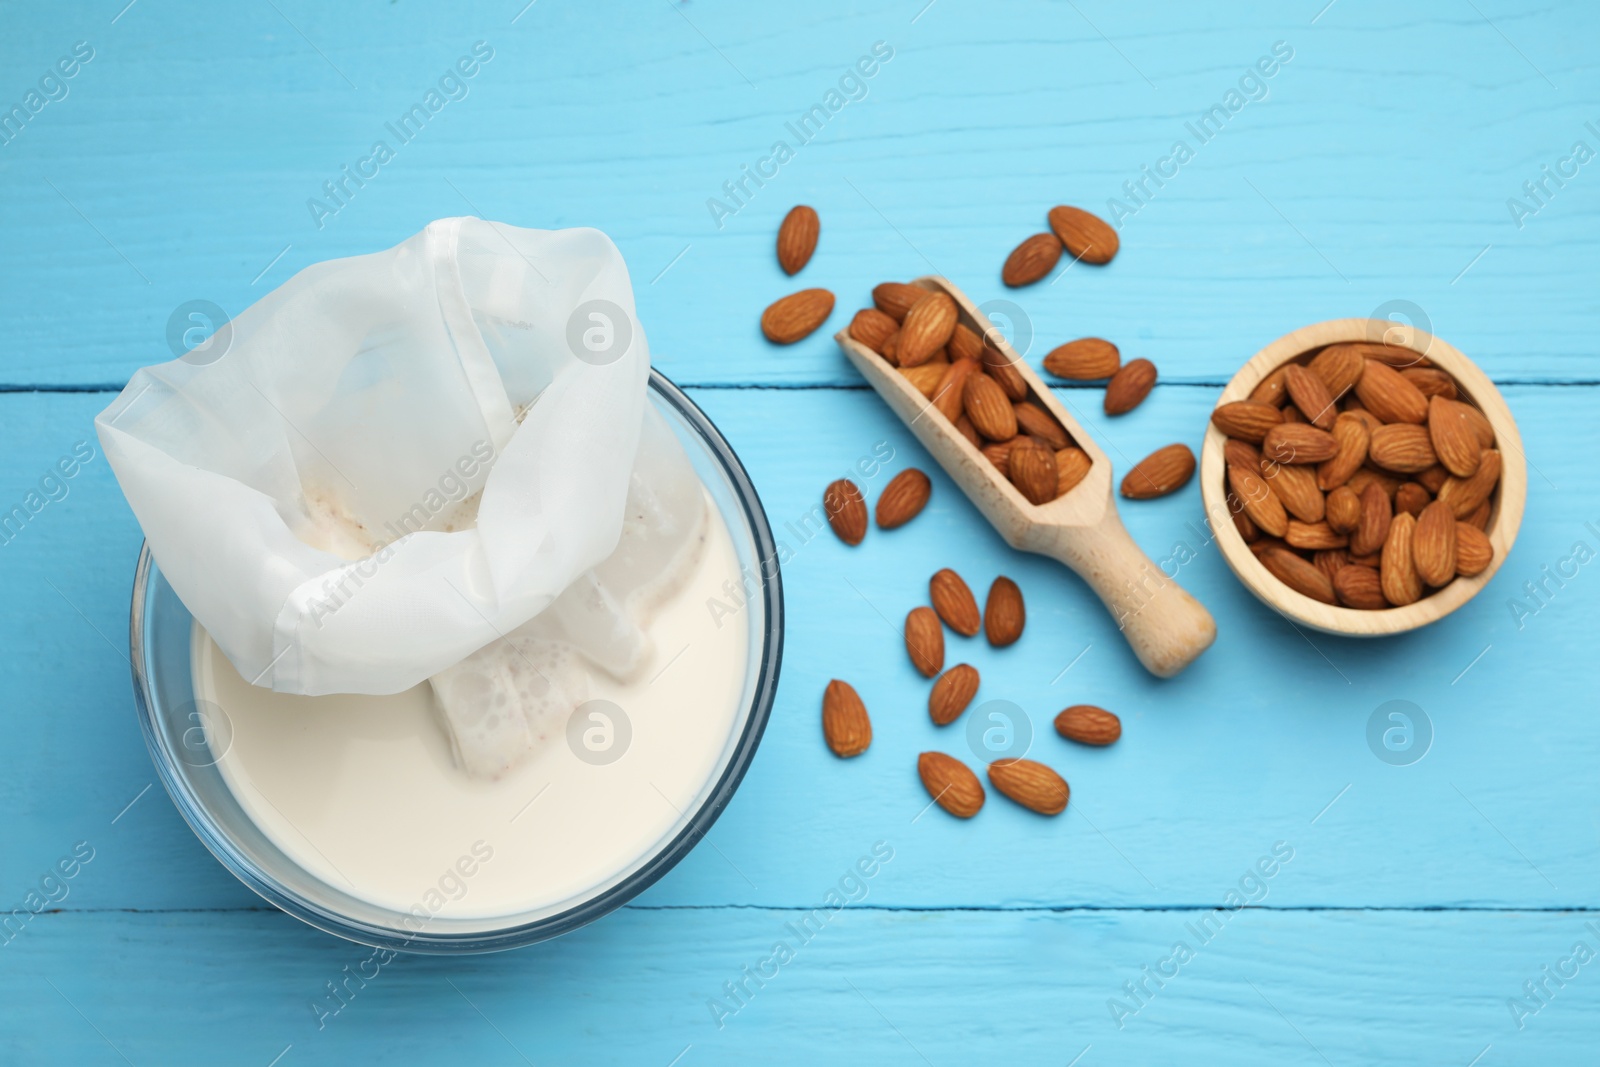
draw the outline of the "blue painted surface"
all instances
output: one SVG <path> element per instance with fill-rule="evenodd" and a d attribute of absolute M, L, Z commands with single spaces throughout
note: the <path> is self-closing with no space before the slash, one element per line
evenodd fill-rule
<path fill-rule="evenodd" d="M 239 310 L 310 262 L 389 246 L 438 216 L 473 213 L 527 226 L 599 225 L 626 254 L 659 367 L 691 390 L 744 457 L 776 525 L 808 511 L 827 482 L 882 440 L 897 450 L 890 470 L 929 461 L 855 377 L 828 337 L 880 280 L 940 271 L 978 298 L 1016 303 L 1034 335 L 1031 359 L 1067 338 L 1098 333 L 1159 364 L 1163 385 L 1131 416 L 1100 418 L 1097 389 L 1061 389 L 1118 468 L 1175 439 L 1197 444 L 1220 385 L 1261 345 L 1294 327 L 1405 301 L 1499 381 L 1522 428 L 1531 467 L 1527 517 L 1513 553 L 1484 595 L 1436 627 L 1377 643 L 1302 636 L 1256 604 L 1187 523 L 1201 514 L 1198 488 L 1122 510 L 1132 534 L 1158 560 L 1184 541 L 1197 550 L 1180 578 L 1218 617 L 1217 646 L 1174 682 L 1144 676 L 1082 585 L 1046 561 L 1011 553 L 937 470 L 933 504 L 915 523 L 850 551 L 827 535 L 798 548 L 786 571 L 789 652 L 771 728 L 745 784 L 703 848 L 625 911 L 560 942 L 490 959 L 396 961 L 319 1031 L 309 1004 L 367 953 L 266 909 L 210 859 L 159 791 L 135 725 L 122 638 L 139 533 L 100 457 L 0 550 L 7 770 L 0 783 L 0 893 L 17 902 L 80 841 L 95 850 L 57 905 L 0 948 L 0 1063 L 520 1062 L 986 1062 L 1004 1055 L 1020 1063 L 1594 1063 L 1600 1016 L 1600 964 L 1572 958 L 1578 941 L 1600 953 L 1600 730 L 1593 719 L 1600 578 L 1588 564 L 1537 603 L 1520 592 L 1600 534 L 1600 476 L 1595 467 L 1600 161 L 1530 197 L 1523 186 L 1600 139 L 1595 7 L 1445 0 L 1414 4 L 1035 4 L 577 5 L 249 4 L 229 9 L 112 3 L 12 10 L 0 43 L 0 105 L 13 105 L 82 40 L 94 54 L 0 152 L 0 505 L 21 501 L 137 366 L 169 358 L 167 318 L 192 298 Z M 1028 634 L 1002 653 L 952 639 L 951 653 L 983 671 L 983 694 L 1023 705 L 1074 791 L 1067 815 L 1045 822 L 996 798 L 969 824 L 921 809 L 914 753 L 961 742 L 927 724 L 924 694 L 891 627 L 946 564 L 978 586 L 1010 573 L 1029 595 Z M 1112 196 L 1133 206 L 1117 261 L 1012 293 L 998 283 L 1003 256 L 1060 201 L 1106 213 Z M 896 858 L 720 1028 L 709 1007 L 878 840 Z M 480 40 L 494 52 L 425 126 L 319 227 L 307 205 Z M 852 679 L 875 714 L 874 748 L 843 764 L 821 746 L 816 705 L 829 677 Z M 828 329 L 786 350 L 759 339 L 759 310 L 802 284 L 839 294 Z M 1435 734 L 1424 759 L 1392 767 L 1368 749 L 1367 718 L 1390 698 L 1422 706 Z M 1047 731 L 1055 710 L 1085 700 L 1120 711 L 1126 738 L 1103 753 L 1071 749 Z M 824 223 L 818 255 L 795 281 L 771 260 L 776 223 L 796 201 L 816 205 Z M 807 144 L 785 131 L 879 41 L 894 52 Z M 1294 53 L 1208 143 L 1185 131 L 1281 40 Z M 782 137 L 796 153 L 719 227 L 705 204 Z M 1139 205 L 1120 192 L 1181 137 L 1195 155 Z M 1189 930 L 1241 883 L 1256 901 L 1203 939 Z M 1163 986 L 1146 979 L 1180 940 L 1195 952 Z M 1278 841 L 1295 851 L 1269 880 L 1248 874 Z"/>

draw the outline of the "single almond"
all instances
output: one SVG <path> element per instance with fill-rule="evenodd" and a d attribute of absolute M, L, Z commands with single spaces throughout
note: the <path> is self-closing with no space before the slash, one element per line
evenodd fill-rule
<path fill-rule="evenodd" d="M 987 774 L 992 784 L 1003 794 L 1024 807 L 1043 815 L 1056 815 L 1066 809 L 1071 791 L 1066 781 L 1056 772 L 1043 764 L 1028 759 L 1003 759 L 990 763 Z"/>
<path fill-rule="evenodd" d="M 1389 606 L 1381 591 L 1381 580 L 1378 570 L 1372 567 L 1350 564 L 1340 568 L 1333 576 L 1333 587 L 1338 600 L 1347 607 L 1365 610 L 1380 610 Z"/>
<path fill-rule="evenodd" d="M 1350 549 L 1353 556 L 1363 556 L 1382 551 L 1392 522 L 1392 501 L 1381 485 L 1373 481 L 1360 491 L 1361 516 L 1358 526 L 1351 534 Z"/>
<path fill-rule="evenodd" d="M 1224 441 L 1224 459 L 1227 466 L 1240 466 L 1252 471 L 1258 470 L 1261 462 L 1261 455 L 1258 449 L 1248 443 L 1231 438 Z"/>
<path fill-rule="evenodd" d="M 909 284 L 893 282 L 885 282 L 875 287 L 872 293 L 875 307 L 891 317 L 898 323 L 903 321 L 912 306 L 927 294 L 927 290 Z"/>
<path fill-rule="evenodd" d="M 1263 566 L 1289 588 L 1306 596 L 1326 604 L 1336 604 L 1331 579 L 1311 562 L 1285 548 L 1270 546 L 1257 555 Z"/>
<path fill-rule="evenodd" d="M 1057 477 L 1056 496 L 1063 496 L 1080 483 L 1090 470 L 1092 462 L 1086 451 L 1074 446 L 1058 450 L 1055 454 Z"/>
<path fill-rule="evenodd" d="M 868 511 L 860 489 L 849 479 L 839 479 L 830 484 L 825 490 L 823 500 L 826 517 L 837 536 L 845 543 L 852 546 L 860 544 L 866 534 L 868 525 Z"/>
<path fill-rule="evenodd" d="M 1347 484 L 1360 495 L 1369 484 L 1377 484 L 1391 501 L 1402 482 L 1400 478 L 1371 466 L 1363 466 L 1350 477 Z"/>
<path fill-rule="evenodd" d="M 1380 427 L 1371 434 L 1368 457 L 1371 462 L 1387 470 L 1403 473 L 1416 473 L 1434 466 L 1437 460 L 1427 427 L 1408 423 L 1392 423 Z"/>
<path fill-rule="evenodd" d="M 971 375 L 982 373 L 976 360 L 964 358 L 956 360 L 948 365 L 931 399 L 933 404 L 948 421 L 954 423 L 963 416 L 965 384 Z"/>
<path fill-rule="evenodd" d="M 1492 512 L 1491 504 L 1487 500 L 1463 521 L 1483 532 L 1488 529 L 1488 522 Z"/>
<path fill-rule="evenodd" d="M 982 339 L 971 329 L 958 321 L 952 332 L 948 345 L 952 359 L 970 358 L 981 361 L 984 347 Z"/>
<path fill-rule="evenodd" d="M 1120 352 L 1115 344 L 1100 338 L 1088 337 L 1067 342 L 1054 349 L 1043 358 L 1043 367 L 1052 374 L 1068 380 L 1096 380 L 1108 378 L 1115 374 L 1121 366 Z"/>
<path fill-rule="evenodd" d="M 1488 500 L 1499 478 L 1501 470 L 1501 453 L 1494 449 L 1486 449 L 1481 453 L 1479 467 L 1469 478 L 1450 477 L 1442 484 L 1437 493 L 1437 499 L 1449 503 L 1455 516 L 1460 520 L 1469 516 Z"/>
<path fill-rule="evenodd" d="M 1429 361 L 1420 353 L 1407 347 L 1376 342 L 1349 342 L 1329 346 L 1324 352 L 1335 349 L 1346 349 L 1367 360 L 1375 360 L 1397 370 L 1417 366 L 1429 366 Z"/>
<path fill-rule="evenodd" d="M 1245 513 L 1260 530 L 1272 537 L 1281 537 L 1287 530 L 1287 514 L 1282 502 L 1262 478 L 1254 471 L 1242 466 L 1230 465 L 1228 469 L 1229 485 L 1240 502 Z"/>
<path fill-rule="evenodd" d="M 1111 378 L 1107 385 L 1103 403 L 1105 414 L 1118 415 L 1131 411 L 1141 403 L 1150 392 L 1157 380 L 1158 372 L 1154 364 L 1147 359 L 1139 358 L 1124 364 Z"/>
<path fill-rule="evenodd" d="M 1054 452 L 1028 437 L 1018 437 L 1009 455 L 1006 469 L 1010 479 L 1025 498 L 1035 505 L 1046 504 L 1057 497 L 1060 481 L 1059 470 Z"/>
<path fill-rule="evenodd" d="M 1493 546 L 1487 535 L 1480 529 L 1468 523 L 1458 521 L 1456 528 L 1456 574 L 1465 577 L 1472 577 L 1482 573 L 1493 560 Z"/>
<path fill-rule="evenodd" d="M 979 672 L 968 664 L 958 664 L 943 673 L 934 683 L 929 695 L 929 714 L 935 725 L 944 726 L 954 721 L 966 710 L 979 688 Z"/>
<path fill-rule="evenodd" d="M 1488 419 L 1481 410 L 1463 402 L 1459 413 L 1473 428 L 1481 448 L 1486 449 L 1493 448 L 1495 444 L 1495 433 Z"/>
<path fill-rule="evenodd" d="M 915 668 L 926 677 L 932 678 L 938 675 L 943 668 L 944 658 L 944 637 L 939 618 L 931 608 L 920 605 L 907 614 L 904 633 L 907 650 Z"/>
<path fill-rule="evenodd" d="M 982 448 L 982 439 L 964 413 L 957 418 L 955 423 L 956 429 L 976 448 Z"/>
<path fill-rule="evenodd" d="M 1317 486 L 1314 467 L 1300 465 L 1278 464 L 1263 456 L 1259 468 L 1263 477 L 1289 513 L 1303 523 L 1318 523 L 1325 519 L 1325 497 Z"/>
<path fill-rule="evenodd" d="M 1412 537 L 1412 560 L 1417 575 L 1427 586 L 1442 587 L 1455 577 L 1457 569 L 1456 519 L 1447 503 L 1436 501 L 1425 507 L 1415 520 L 1416 524 Z"/>
<path fill-rule="evenodd" d="M 1334 457 L 1339 452 L 1339 442 L 1332 434 L 1309 424 L 1283 423 L 1269 429 L 1263 438 L 1261 451 L 1264 458 L 1284 464 L 1317 464 Z"/>
<path fill-rule="evenodd" d="M 1325 431 L 1331 430 L 1338 413 L 1334 399 L 1322 377 L 1300 364 L 1290 364 L 1285 367 L 1285 386 L 1294 405 L 1312 425 Z"/>
<path fill-rule="evenodd" d="M 1317 488 L 1327 491 L 1345 485 L 1355 472 L 1366 460 L 1370 443 L 1370 433 L 1364 420 L 1348 412 L 1343 412 L 1336 419 L 1331 431 L 1339 448 L 1335 455 L 1319 464 L 1317 470 Z"/>
<path fill-rule="evenodd" d="M 987 375 L 975 375 L 968 378 L 964 388 L 964 411 L 980 434 L 987 439 L 994 441 L 1008 441 L 1017 435 L 1018 428 L 1016 414 L 1011 402 L 1000 385 Z"/>
<path fill-rule="evenodd" d="M 981 627 L 981 616 L 974 596 L 964 580 L 952 569 L 944 568 L 935 573 L 930 580 L 930 601 L 938 616 L 957 633 L 969 637 L 974 636 Z"/>
<path fill-rule="evenodd" d="M 1040 405 L 1032 401 L 1018 401 L 1013 403 L 1013 407 L 1019 431 L 1042 440 L 1054 451 L 1068 447 L 1072 443 L 1066 432 L 1055 419 Z"/>
<path fill-rule="evenodd" d="M 768 340 L 776 344 L 793 344 L 808 336 L 824 323 L 833 310 L 835 296 L 829 291 L 820 287 L 800 291 L 781 298 L 768 307 L 761 317 L 761 330 Z"/>
<path fill-rule="evenodd" d="M 854 317 L 848 329 L 849 336 L 882 355 L 885 343 L 899 331 L 899 325 L 895 320 L 883 312 L 875 308 L 860 309 Z"/>
<path fill-rule="evenodd" d="M 1332 580 L 1336 575 L 1338 570 L 1349 563 L 1348 552 L 1342 548 L 1314 550 L 1312 563 Z"/>
<path fill-rule="evenodd" d="M 1454 475 L 1467 478 L 1476 471 L 1482 451 L 1476 431 L 1465 413 L 1470 406 L 1434 394 L 1429 400 L 1428 429 L 1433 449 L 1441 465 Z"/>
<path fill-rule="evenodd" d="M 894 332 L 883 341 L 879 351 L 887 363 L 893 366 L 899 367 L 898 357 L 899 327 L 897 322 Z"/>
<path fill-rule="evenodd" d="M 1245 400 L 1223 404 L 1214 409 L 1211 416 L 1211 422 L 1228 437 L 1255 443 L 1260 443 L 1269 429 L 1283 422 L 1283 412 L 1278 406 L 1262 402 Z"/>
<path fill-rule="evenodd" d="M 1226 497 L 1234 525 L 1241 538 L 1248 544 L 1255 542 L 1261 537 L 1260 530 L 1244 511 L 1242 504 L 1234 493 L 1229 492 Z"/>
<path fill-rule="evenodd" d="M 1056 716 L 1054 723 L 1057 732 L 1063 737 L 1086 745 L 1099 746 L 1110 745 L 1119 739 L 1122 730 L 1119 718 L 1113 713 L 1092 705 L 1075 705 L 1065 709 Z"/>
<path fill-rule="evenodd" d="M 856 690 L 846 682 L 836 679 L 829 682 L 824 694 L 822 708 L 822 722 L 826 743 L 837 757 L 846 758 L 858 755 L 868 748 L 872 739 L 871 723 L 865 706 Z"/>
<path fill-rule="evenodd" d="M 931 399 L 937 391 L 949 364 L 938 364 L 927 363 L 914 367 L 900 367 L 900 373 L 926 398 Z"/>
<path fill-rule="evenodd" d="M 998 383 L 1009 399 L 1015 402 L 1026 399 L 1029 395 L 1030 390 L 1027 382 L 1009 355 L 991 346 L 983 345 L 981 360 L 984 371 Z"/>
<path fill-rule="evenodd" d="M 1007 258 L 1002 268 L 1002 282 L 1011 287 L 1020 287 L 1035 283 L 1048 275 L 1060 258 L 1062 245 L 1052 234 L 1041 233 L 1030 236 L 1018 245 Z"/>
<path fill-rule="evenodd" d="M 977 776 L 961 762 L 943 753 L 930 751 L 921 754 L 918 759 L 918 774 L 930 797 L 949 813 L 963 819 L 971 818 L 983 807 L 986 794 Z"/>
<path fill-rule="evenodd" d="M 1016 642 L 1023 632 L 1026 616 L 1024 601 L 1019 587 L 1011 578 L 1000 576 L 993 581 L 987 597 L 984 610 L 984 628 L 989 644 L 994 647 L 1006 647 Z"/>
<path fill-rule="evenodd" d="M 1436 368 L 1412 367 L 1401 371 L 1402 375 L 1422 392 L 1424 396 L 1431 397 L 1438 396 L 1451 401 L 1458 398 L 1458 389 L 1453 379 L 1446 373 Z"/>
<path fill-rule="evenodd" d="M 1384 423 L 1409 423 L 1421 425 L 1427 418 L 1428 399 L 1410 382 L 1388 364 L 1369 358 L 1360 379 L 1355 386 L 1355 391 L 1365 408 Z"/>
<path fill-rule="evenodd" d="M 1009 455 L 1018 440 L 1028 440 L 1025 438 L 1014 437 L 1006 442 L 991 442 L 981 445 L 980 450 L 991 463 L 1009 478 Z"/>
<path fill-rule="evenodd" d="M 898 351 L 899 364 L 903 367 L 913 367 L 926 362 L 949 341 L 957 321 L 957 309 L 954 301 L 948 294 L 941 291 L 924 291 L 923 295 L 906 314 L 902 322 Z"/>
<path fill-rule="evenodd" d="M 1380 566 L 1381 589 L 1386 600 L 1396 606 L 1404 606 L 1419 600 L 1423 592 L 1422 581 L 1416 571 L 1413 556 L 1413 543 L 1417 519 L 1403 512 L 1393 517 L 1382 551 Z"/>
<path fill-rule="evenodd" d="M 1336 401 L 1343 399 L 1353 388 L 1364 372 L 1364 358 L 1359 352 L 1343 345 L 1334 345 L 1326 348 L 1309 362 L 1308 369 L 1322 379 L 1331 398 Z"/>
<path fill-rule="evenodd" d="M 786 274 L 793 275 L 803 268 L 812 256 L 818 241 L 820 226 L 819 217 L 814 209 L 804 204 L 793 208 L 786 216 L 779 229 L 776 248 L 779 264 Z"/>
<path fill-rule="evenodd" d="M 1361 508 L 1360 500 L 1356 493 L 1346 485 L 1339 485 L 1327 494 L 1325 505 L 1325 518 L 1330 528 L 1340 533 L 1349 534 L 1357 528 L 1360 522 Z"/>
<path fill-rule="evenodd" d="M 1401 485 L 1395 494 L 1394 505 L 1396 511 L 1404 511 L 1416 517 L 1432 502 L 1432 496 L 1425 487 L 1416 482 L 1406 482 Z"/>
<path fill-rule="evenodd" d="M 1048 212 L 1047 219 L 1055 236 L 1072 256 L 1087 263 L 1098 265 L 1108 263 L 1119 250 L 1119 240 L 1115 229 L 1096 215 L 1075 207 L 1062 205 L 1053 208 Z"/>
<path fill-rule="evenodd" d="M 1285 387 L 1286 367 L 1279 367 L 1264 378 L 1253 390 L 1248 399 L 1252 401 L 1270 404 L 1281 407 L 1288 401 L 1288 395 Z"/>
<path fill-rule="evenodd" d="M 921 512 L 931 496 L 931 480 L 927 474 L 916 468 L 907 468 L 893 477 L 881 493 L 876 506 L 876 522 L 881 529 L 892 529 L 904 525 Z"/>
<path fill-rule="evenodd" d="M 1290 519 L 1284 540 L 1292 547 L 1315 551 L 1342 548 L 1348 546 L 1348 535 L 1336 531 L 1326 522 L 1307 523 Z"/>
<path fill-rule="evenodd" d="M 1129 470 L 1122 481 L 1120 489 L 1122 495 L 1130 499 L 1151 499 L 1167 495 L 1184 486 L 1193 475 L 1196 467 L 1195 456 L 1186 444 L 1175 443 L 1156 450 Z"/>

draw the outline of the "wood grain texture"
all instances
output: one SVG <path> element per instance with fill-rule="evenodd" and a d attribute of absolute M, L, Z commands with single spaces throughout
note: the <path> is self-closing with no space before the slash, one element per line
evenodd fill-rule
<path fill-rule="evenodd" d="M 1591 252 L 1600 238 L 1599 161 L 1549 180 L 1579 140 L 1600 151 L 1599 9 L 1586 3 L 1237 4 L 734 4 L 262 5 L 194 6 L 18 6 L 0 36 L 1 112 L 82 39 L 96 55 L 0 154 L 0 509 L 57 496 L 0 541 L 0 663 L 8 757 L 0 788 L 0 898 L 16 906 L 76 841 L 96 849 L 64 898 L 0 947 L 0 1063 L 606 1062 L 660 1064 L 847 1061 L 1077 1063 L 1591 1063 L 1599 983 L 1588 964 L 1518 1029 L 1506 1003 L 1568 954 L 1600 904 L 1600 733 L 1591 710 L 1600 675 L 1600 475 L 1590 460 L 1600 362 Z M 320 1031 L 309 1003 L 369 955 L 265 908 L 205 852 L 160 792 L 135 724 L 123 645 L 139 533 L 99 452 L 67 481 L 42 481 L 136 367 L 170 358 L 169 316 L 194 298 L 238 311 L 311 262 L 393 246 L 433 219 L 462 213 L 538 227 L 597 225 L 626 255 L 657 366 L 691 391 L 736 446 L 788 546 L 788 656 L 772 723 L 746 782 L 705 843 L 633 906 L 564 940 L 495 958 L 395 961 Z M 1300 631 L 1250 596 L 1208 542 L 1198 487 L 1122 509 L 1128 533 L 1218 616 L 1218 643 L 1178 679 L 1142 672 L 1087 588 L 1052 562 L 1010 550 L 862 382 L 830 337 L 881 280 L 944 274 L 1007 327 L 1032 364 L 1066 339 L 1099 335 L 1158 365 L 1162 383 L 1136 412 L 1105 419 L 1098 386 L 1053 390 L 1122 474 L 1142 455 L 1178 439 L 1197 449 L 1221 387 L 1262 344 L 1311 322 L 1392 312 L 1447 338 L 1498 383 L 1522 430 L 1529 467 L 1527 515 L 1512 552 L 1479 597 L 1427 629 L 1370 643 Z M 1002 572 L 1027 596 L 1028 631 L 1005 650 L 952 639 L 984 681 L 964 720 L 936 729 L 893 625 L 948 565 L 978 590 Z M 934 747 L 970 762 L 965 723 L 993 698 L 1015 701 L 1036 730 L 1034 752 L 1072 782 L 1069 810 L 1048 823 L 996 796 L 970 823 L 927 811 L 914 757 Z M 916 521 L 851 548 L 804 529 L 825 487 L 881 443 L 896 454 L 863 488 L 869 501 L 906 464 L 930 470 L 934 498 Z M 1106 214 L 1111 197 L 1129 206 L 1111 265 L 1073 264 L 1021 291 L 1001 286 L 1001 261 L 1060 202 Z M 1106 1006 L 1280 840 L 1296 849 L 1255 909 L 1243 912 L 1119 1031 Z M 868 889 L 719 1030 L 707 1006 L 880 839 L 897 851 Z M 307 206 L 480 39 L 495 56 L 319 228 Z M 874 710 L 874 747 L 845 766 L 825 751 L 815 715 L 823 685 L 847 677 Z M 760 339 L 759 310 L 793 289 L 822 285 L 840 300 L 827 329 L 780 351 Z M 1432 723 L 1428 754 L 1408 766 L 1383 762 L 1368 744 L 1368 720 L 1389 700 L 1411 700 Z M 1092 752 L 1055 737 L 1049 718 L 1074 702 L 1103 705 L 1123 717 L 1124 738 Z M 879 40 L 894 55 L 804 142 L 787 131 Z M 802 201 L 822 217 L 817 254 L 792 280 L 772 260 L 778 221 Z M 1204 142 L 1189 130 L 1279 40 L 1295 54 Z M 708 207 L 782 138 L 795 155 L 718 221 Z M 1195 154 L 1161 183 L 1146 177 L 1182 138 Z"/>

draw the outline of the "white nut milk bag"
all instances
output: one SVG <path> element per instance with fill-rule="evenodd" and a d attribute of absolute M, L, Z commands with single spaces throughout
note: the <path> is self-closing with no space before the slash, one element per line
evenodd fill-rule
<path fill-rule="evenodd" d="M 458 759 L 469 773 L 493 776 L 523 759 L 583 697 L 584 663 L 627 679 L 649 655 L 640 615 L 691 561 L 704 535 L 704 494 L 681 446 L 647 403 L 648 351 L 622 258 L 607 236 L 591 228 L 540 232 L 460 217 L 439 221 L 391 250 L 313 265 L 237 316 L 212 342 L 178 360 L 140 370 L 96 422 L 101 443 L 166 580 L 246 680 L 281 692 L 391 694 L 430 679 Z"/>

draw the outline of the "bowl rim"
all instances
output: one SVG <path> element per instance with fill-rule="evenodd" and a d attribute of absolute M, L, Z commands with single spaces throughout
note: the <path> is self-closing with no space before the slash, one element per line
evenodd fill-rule
<path fill-rule="evenodd" d="M 214 857 L 247 887 L 281 910 L 326 933 L 371 947 L 415 954 L 454 955 L 501 951 L 533 944 L 571 932 L 618 909 L 657 882 L 697 845 L 725 810 L 749 768 L 771 716 L 782 661 L 784 618 L 781 569 L 766 562 L 778 560 L 777 546 L 763 504 L 743 464 L 725 438 L 701 409 L 667 377 L 652 367 L 648 386 L 699 435 L 727 478 L 752 538 L 762 580 L 757 583 L 767 618 L 759 657 L 750 666 L 757 672 L 750 710 L 725 766 L 676 833 L 627 876 L 591 898 L 533 921 L 499 929 L 458 933 L 404 932 L 338 914 L 285 888 L 236 847 L 229 832 L 217 822 L 179 774 L 156 721 L 155 700 L 146 668 L 145 615 L 159 570 L 146 542 L 142 542 L 132 590 L 129 637 L 133 687 L 140 727 L 159 778 L 185 822 Z"/>
<path fill-rule="evenodd" d="M 1490 421 L 1502 459 L 1502 471 L 1487 532 L 1495 554 L 1485 571 L 1470 578 L 1458 577 L 1434 593 L 1408 605 L 1378 610 L 1364 610 L 1325 604 L 1290 588 L 1270 573 L 1249 548 L 1232 521 L 1225 488 L 1224 433 L 1208 420 L 1200 462 L 1202 498 L 1207 520 L 1225 561 L 1241 583 L 1263 603 L 1293 620 L 1322 632 L 1358 637 L 1391 635 L 1409 631 L 1441 619 L 1471 599 L 1486 585 L 1506 559 L 1519 530 L 1526 501 L 1527 471 L 1521 438 L 1508 405 L 1489 377 L 1459 350 L 1434 334 L 1387 319 L 1347 318 L 1314 323 L 1286 334 L 1263 347 L 1231 378 L 1214 407 L 1248 398 L 1259 383 L 1277 368 L 1326 345 L 1349 342 L 1390 344 L 1414 349 L 1452 377 L 1459 388 Z"/>

